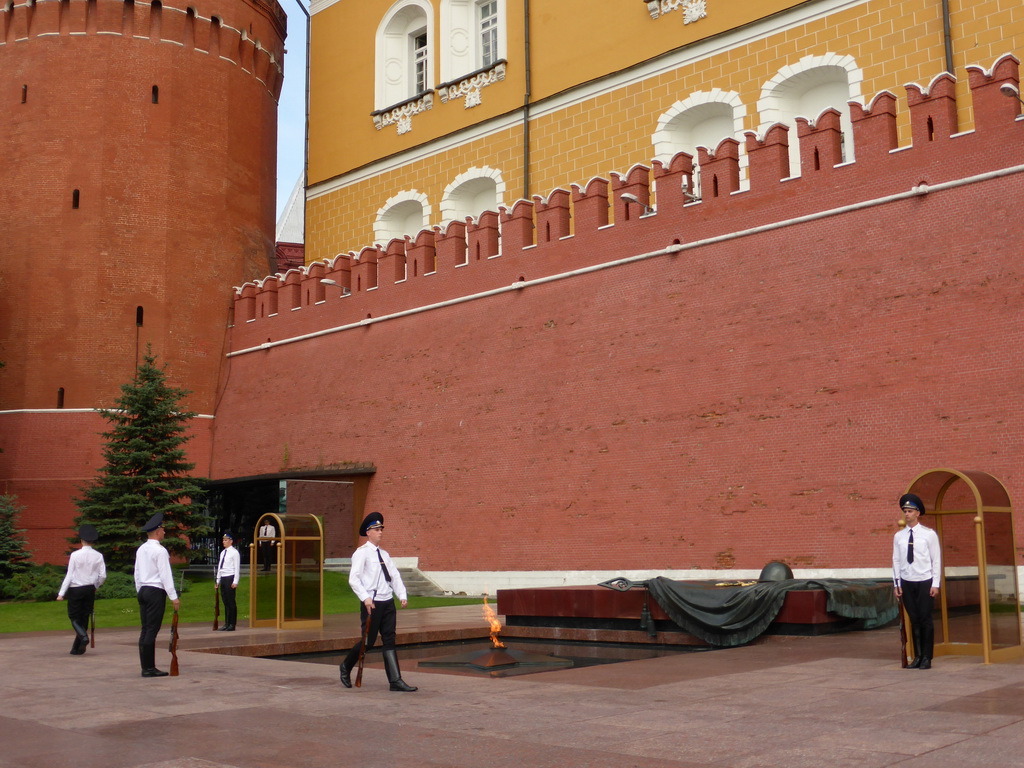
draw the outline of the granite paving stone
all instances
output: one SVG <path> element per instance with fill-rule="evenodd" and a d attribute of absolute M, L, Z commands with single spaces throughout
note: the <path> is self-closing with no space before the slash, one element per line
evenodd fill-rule
<path fill-rule="evenodd" d="M 376 768 L 821 768 L 965 768 L 1024 767 L 1024 663 L 988 665 L 969 657 L 940 657 L 931 671 L 903 670 L 895 659 L 899 636 L 894 628 L 816 637 L 767 637 L 743 648 L 675 655 L 505 678 L 419 670 L 414 659 L 402 660 L 403 677 L 421 690 L 411 694 L 391 693 L 378 660 L 369 662 L 361 689 L 345 689 L 339 684 L 336 664 L 256 658 L 261 650 L 342 651 L 359 635 L 358 617 L 329 617 L 324 629 L 295 631 L 240 629 L 233 633 L 214 633 L 208 625 L 183 625 L 179 677 L 141 679 L 138 668 L 137 629 L 103 629 L 97 647 L 76 658 L 67 654 L 70 632 L 0 634 L 0 768 Z M 478 605 L 399 612 L 399 642 L 485 636 Z M 157 666 L 167 669 L 166 628 L 158 642 Z"/>

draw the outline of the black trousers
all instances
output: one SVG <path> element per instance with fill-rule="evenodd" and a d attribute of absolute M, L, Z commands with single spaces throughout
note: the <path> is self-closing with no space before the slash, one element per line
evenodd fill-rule
<path fill-rule="evenodd" d="M 66 597 L 68 617 L 76 634 L 76 638 L 73 648 L 76 652 L 88 643 L 88 633 L 89 619 L 94 607 L 96 589 L 94 585 L 86 585 L 77 587 L 71 587 L 67 590 Z"/>
<path fill-rule="evenodd" d="M 367 642 L 366 649 L 369 650 L 374 646 L 379 634 L 382 639 L 384 650 L 394 650 L 396 638 L 397 612 L 393 598 L 385 601 L 374 601 L 369 630 L 367 634 Z M 351 670 L 357 664 L 362 644 L 362 639 L 349 652 L 343 664 Z M 365 627 L 367 616 L 366 604 L 362 604 L 360 612 L 361 626 Z"/>
<path fill-rule="evenodd" d="M 167 596 L 164 590 L 156 587 L 144 586 L 139 591 L 137 597 L 140 607 L 141 629 L 139 641 L 140 645 L 155 645 L 156 639 L 161 627 L 166 605 Z"/>
<path fill-rule="evenodd" d="M 225 624 L 229 626 L 235 626 L 237 617 L 236 590 L 232 588 L 233 576 L 223 576 L 219 582 L 219 587 L 222 601 L 224 605 L 225 613 Z"/>
<path fill-rule="evenodd" d="M 930 659 L 933 658 L 934 638 L 934 628 L 933 617 L 934 599 L 930 594 L 932 583 L 930 579 L 926 581 L 901 581 L 902 597 L 912 629 L 915 647 L 915 655 Z"/>
<path fill-rule="evenodd" d="M 96 589 L 93 585 L 75 587 L 69 587 L 66 599 L 68 616 L 75 631 L 80 635 L 86 633 L 90 616 L 93 611 Z"/>
<path fill-rule="evenodd" d="M 259 546 L 260 552 L 260 557 L 263 570 L 269 571 L 271 569 L 273 548 L 274 546 L 272 542 L 261 542 Z"/>

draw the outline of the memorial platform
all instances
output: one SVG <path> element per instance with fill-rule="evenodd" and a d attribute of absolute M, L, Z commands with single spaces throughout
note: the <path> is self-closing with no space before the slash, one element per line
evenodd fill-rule
<path fill-rule="evenodd" d="M 681 645 L 707 645 L 703 641 L 677 627 L 644 588 L 637 587 L 623 592 L 595 585 L 497 590 L 497 612 L 504 617 L 503 636 L 581 641 Z M 859 627 L 858 620 L 841 617 L 827 610 L 828 594 L 822 589 L 788 591 L 781 609 L 765 634 L 808 636 L 845 631 Z M 653 635 L 642 627 L 641 618 L 646 602 L 656 631 Z M 878 588 L 891 589 L 887 582 Z"/>

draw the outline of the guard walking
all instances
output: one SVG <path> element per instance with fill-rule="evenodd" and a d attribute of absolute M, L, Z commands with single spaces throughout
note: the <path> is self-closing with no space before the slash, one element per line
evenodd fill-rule
<path fill-rule="evenodd" d="M 78 530 L 81 547 L 70 555 L 67 573 L 57 595 L 58 602 L 64 600 L 66 594 L 68 617 L 76 634 L 70 655 L 83 655 L 89 644 L 88 626 L 89 619 L 93 612 L 96 590 L 106 581 L 106 571 L 104 557 L 92 546 L 98 539 L 98 533 L 94 526 L 84 523 Z"/>
<path fill-rule="evenodd" d="M 410 692 L 418 690 L 402 680 L 396 653 L 396 610 L 394 599 L 396 595 L 404 608 L 407 604 L 407 593 L 399 572 L 387 552 L 380 548 L 384 527 L 384 517 L 379 513 L 371 513 L 364 518 L 358 534 L 369 539 L 352 554 L 349 584 L 362 604 L 360 611 L 361 626 L 365 626 L 368 616 L 370 621 L 365 650 L 372 648 L 379 633 L 383 641 L 383 660 L 391 691 Z M 357 663 L 362 649 L 362 639 L 350 651 L 339 666 L 341 683 L 347 688 L 352 688 L 350 673 Z"/>

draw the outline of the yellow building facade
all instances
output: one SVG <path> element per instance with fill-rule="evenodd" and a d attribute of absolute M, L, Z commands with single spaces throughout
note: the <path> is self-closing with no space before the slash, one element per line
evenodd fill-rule
<path fill-rule="evenodd" d="M 958 97 L 967 93 L 965 65 L 990 66 L 999 56 L 1024 50 L 1024 5 L 1018 0 L 558 0 L 399 0 L 359 4 L 349 0 L 313 0 L 311 25 L 309 149 L 306 237 L 307 264 L 490 210 L 628 169 L 702 146 L 712 150 L 727 136 L 742 141 L 745 133 L 781 123 L 794 127 L 797 116 L 814 120 L 827 106 L 839 109 L 848 122 L 848 101 L 867 103 L 883 89 L 904 98 L 903 84 L 926 85 L 949 68 L 958 78 Z M 960 98 L 959 131 L 971 130 L 970 98 Z M 901 109 L 900 144 L 910 144 L 906 111 Z M 800 173 L 793 139 L 789 175 Z M 843 159 L 854 160 L 852 145 Z"/>

